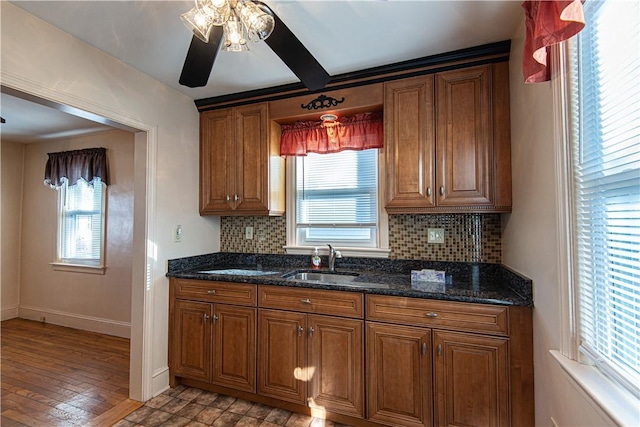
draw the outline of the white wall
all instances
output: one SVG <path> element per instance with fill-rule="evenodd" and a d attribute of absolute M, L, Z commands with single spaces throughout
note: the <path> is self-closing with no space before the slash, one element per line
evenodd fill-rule
<path fill-rule="evenodd" d="M 135 243 L 132 306 L 132 397 L 146 400 L 168 385 L 167 357 L 168 309 L 168 280 L 165 276 L 168 259 L 219 251 L 219 218 L 203 218 L 198 215 L 198 113 L 191 99 L 27 13 L 5 0 L 0 4 L 2 47 L 1 51 L 0 78 L 5 86 L 92 112 L 146 132 L 146 148 L 140 136 L 136 135 L 136 189 L 146 187 L 146 204 L 142 205 L 136 200 L 136 213 L 146 218 L 147 243 L 138 239 Z M 172 228 L 179 223 L 184 229 L 182 243 L 172 243 Z M 147 182 L 139 182 L 146 177 L 138 168 L 145 163 L 147 167 Z M 139 237 L 140 229 L 134 229 L 134 234 Z M 142 337 L 142 329 L 150 333 Z"/>
<path fill-rule="evenodd" d="M 560 285 L 558 276 L 559 262 L 557 231 L 558 222 L 556 200 L 557 176 L 555 166 L 553 106 L 551 83 L 524 84 L 521 70 L 522 52 L 524 40 L 524 25 L 521 26 L 512 40 L 510 63 L 513 193 L 513 212 L 503 216 L 502 252 L 503 263 L 533 280 L 534 302 L 534 349 L 536 424 L 540 426 L 551 426 L 553 417 L 558 426 L 601 426 L 610 425 L 610 421 L 602 416 L 594 403 L 578 391 L 549 353 L 551 349 L 559 350 L 561 343 L 561 324 Z"/>
<path fill-rule="evenodd" d="M 46 316 L 47 322 L 81 329 L 130 338 L 133 241 L 134 135 L 127 131 L 115 130 L 101 133 L 43 142 L 30 143 L 25 146 L 21 245 L 22 251 L 19 317 L 36 320 Z M 107 267 L 103 275 L 81 272 L 59 271 L 48 264 L 55 260 L 57 236 L 57 211 L 59 192 L 43 184 L 44 168 L 48 158 L 47 153 L 88 148 L 106 147 L 110 176 L 110 184 L 107 188 L 106 242 L 105 259 Z"/>
<path fill-rule="evenodd" d="M 0 143 L 1 159 L 1 172 L 0 187 L 2 212 L 1 217 L 1 249 L 0 253 L 1 273 L 0 283 L 1 321 L 17 317 L 20 298 L 20 271 L 22 194 L 24 146 L 19 143 L 3 141 Z"/>

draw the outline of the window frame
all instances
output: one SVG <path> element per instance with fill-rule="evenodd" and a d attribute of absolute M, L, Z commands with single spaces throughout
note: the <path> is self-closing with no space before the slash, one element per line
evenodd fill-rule
<path fill-rule="evenodd" d="M 552 78 L 551 82 L 554 110 L 555 152 L 557 218 L 558 235 L 557 246 L 560 261 L 558 265 L 558 276 L 560 304 L 561 338 L 560 351 L 550 350 L 551 355 L 581 392 L 590 397 L 613 423 L 620 425 L 634 425 L 640 421 L 637 409 L 640 405 L 640 399 L 622 384 L 600 370 L 580 350 L 578 271 L 576 239 L 575 203 L 573 166 L 572 162 L 573 138 L 574 133 L 572 129 L 573 115 L 571 100 L 578 96 L 572 90 L 570 51 L 578 42 L 575 37 L 552 47 L 551 52 Z"/>
<path fill-rule="evenodd" d="M 376 149 L 378 152 L 378 169 L 377 173 L 378 179 L 378 210 L 377 243 L 377 247 L 344 247 L 336 246 L 341 252 L 344 257 L 357 257 L 388 258 L 390 252 L 389 247 L 388 216 L 384 207 L 385 201 L 383 187 L 384 189 L 385 169 L 385 160 L 384 149 Z M 311 246 L 298 244 L 297 239 L 296 166 L 295 156 L 287 156 L 286 161 L 286 203 L 287 207 L 286 212 L 286 244 L 284 247 L 286 254 L 309 255 L 313 253 L 315 247 L 318 247 L 320 254 L 325 256 L 328 252 L 328 247 L 324 247 L 320 245 Z M 334 245 L 333 242 L 325 242 L 328 244 Z"/>
<path fill-rule="evenodd" d="M 55 261 L 50 263 L 54 270 L 61 271 L 81 272 L 93 274 L 104 274 L 106 269 L 105 260 L 106 222 L 107 210 L 107 192 L 108 186 L 97 178 L 93 185 L 99 184 L 102 188 L 101 195 L 100 211 L 101 231 L 99 249 L 99 258 L 86 260 L 79 258 L 66 258 L 62 256 L 63 250 L 65 231 L 65 213 L 64 208 L 68 192 L 69 184 L 67 180 L 58 190 L 57 201 L 57 227 Z M 79 180 L 77 186 L 82 181 Z"/>

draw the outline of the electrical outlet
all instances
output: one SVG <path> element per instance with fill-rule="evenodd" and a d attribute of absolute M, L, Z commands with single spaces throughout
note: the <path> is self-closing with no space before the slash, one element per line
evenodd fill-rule
<path fill-rule="evenodd" d="M 251 226 L 247 226 L 245 229 L 245 239 L 248 240 L 252 240 L 253 238 L 254 232 L 254 228 Z"/>
<path fill-rule="evenodd" d="M 174 239 L 173 239 L 175 243 L 178 243 L 182 241 L 182 234 L 183 232 L 182 227 L 181 225 L 177 225 L 174 230 Z"/>
<path fill-rule="evenodd" d="M 428 231 L 428 243 L 432 243 L 443 244 L 444 242 L 444 229 L 440 228 L 429 228 Z"/>

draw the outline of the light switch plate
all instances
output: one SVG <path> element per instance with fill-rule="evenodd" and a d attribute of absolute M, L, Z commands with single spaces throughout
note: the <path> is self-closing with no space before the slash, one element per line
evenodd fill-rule
<path fill-rule="evenodd" d="M 428 243 L 432 243 L 443 244 L 444 242 L 444 229 L 440 228 L 429 228 L 428 231 Z"/>

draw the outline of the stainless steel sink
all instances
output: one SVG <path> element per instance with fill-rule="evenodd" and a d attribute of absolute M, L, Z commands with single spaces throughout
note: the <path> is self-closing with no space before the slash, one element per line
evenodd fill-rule
<path fill-rule="evenodd" d="M 286 277 L 296 280 L 313 281 L 325 283 L 346 284 L 351 282 L 357 278 L 357 275 L 349 275 L 336 273 L 316 272 L 299 272 Z"/>

